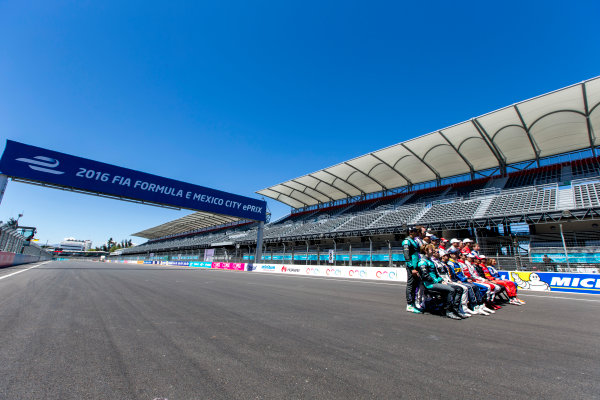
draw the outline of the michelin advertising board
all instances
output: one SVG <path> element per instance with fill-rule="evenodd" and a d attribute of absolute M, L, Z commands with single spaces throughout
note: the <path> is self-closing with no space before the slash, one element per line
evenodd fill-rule
<path fill-rule="evenodd" d="M 600 294 L 600 274 L 565 273 L 543 272 L 505 271 L 500 271 L 501 278 L 513 281 L 519 289 L 538 291 L 549 291 L 566 292 Z"/>

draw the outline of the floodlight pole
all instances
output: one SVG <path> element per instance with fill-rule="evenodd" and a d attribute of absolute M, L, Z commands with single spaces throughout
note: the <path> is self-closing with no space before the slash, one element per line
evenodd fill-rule
<path fill-rule="evenodd" d="M 254 263 L 261 263 L 262 261 L 263 243 L 263 239 L 264 223 L 262 220 L 259 224 L 257 232 L 257 240 Z"/>
<path fill-rule="evenodd" d="M 1 204 L 7 185 L 8 180 L 8 176 L 1 174 L 0 175 L 0 204 Z"/>

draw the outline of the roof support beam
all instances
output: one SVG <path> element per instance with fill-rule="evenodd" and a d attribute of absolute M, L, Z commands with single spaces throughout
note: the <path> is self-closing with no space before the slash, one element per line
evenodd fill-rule
<path fill-rule="evenodd" d="M 283 183 L 279 185 L 289 188 L 293 191 L 291 192 L 296 191 L 302 193 L 308 197 L 309 197 L 314 200 L 318 203 L 321 203 L 321 201 L 310 195 L 306 193 L 303 192 L 305 191 L 300 191 Z"/>
<path fill-rule="evenodd" d="M 589 104 L 588 103 L 585 83 L 584 81 L 581 85 L 584 104 L 585 114 L 588 133 L 589 140 L 590 144 L 590 148 L 592 152 L 593 157 L 596 157 L 596 152 L 594 143 L 595 139 L 594 134 L 591 123 L 590 118 Z"/>
<path fill-rule="evenodd" d="M 350 167 L 361 174 L 365 176 L 380 186 L 381 186 L 382 190 L 387 190 L 387 187 L 377 180 L 361 170 L 353 166 L 347 162 L 344 162 L 344 164 Z"/>
<path fill-rule="evenodd" d="M 306 188 L 310 189 L 320 194 L 325 197 L 330 201 L 334 201 L 334 199 L 322 192 L 317 189 L 307 185 L 301 183 L 296 181 L 297 180 L 293 179 L 291 181 L 296 183 L 305 187 L 305 188 L 302 192 L 306 194 L 305 189 L 306 191 Z M 315 179 L 317 179 L 316 177 Z"/>
<path fill-rule="evenodd" d="M 471 179 L 474 179 L 475 175 L 475 171 L 473 166 L 462 154 L 448 139 L 443 133 L 440 129 L 439 133 L 446 142 L 450 145 L 469 168 L 470 169 Z"/>
<path fill-rule="evenodd" d="M 341 181 L 346 183 L 354 188 L 362 195 L 366 194 L 360 189 L 353 184 L 342 178 L 330 172 L 325 169 L 323 169 L 322 172 L 324 172 L 332 176 L 337 179 L 341 180 Z M 354 197 L 350 195 L 349 197 Z"/>
<path fill-rule="evenodd" d="M 520 111 L 519 110 L 517 105 L 515 104 L 513 107 L 517 114 L 519 119 L 521 122 L 522 126 L 526 133 L 533 150 L 536 157 L 535 160 L 538 168 L 539 166 L 540 168 L 540 156 L 539 158 L 540 152 L 539 147 L 531 135 L 529 129 L 526 124 L 524 120 Z"/>
<path fill-rule="evenodd" d="M 507 171 L 506 161 L 502 153 L 498 148 L 493 142 L 493 141 L 489 136 L 485 129 L 479 122 L 476 118 L 470 120 L 482 138 L 496 158 L 499 164 L 500 170 L 501 170 L 501 174 L 505 175 Z"/>
<path fill-rule="evenodd" d="M 399 144 L 408 151 L 415 157 L 420 161 L 429 169 L 433 172 L 436 177 L 436 181 L 438 182 L 438 185 L 441 181 L 441 177 L 439 173 L 430 165 L 423 159 L 420 157 L 409 148 L 403 143 Z"/>
<path fill-rule="evenodd" d="M 309 205 L 306 203 L 291 195 L 292 194 L 287 194 L 279 191 L 272 188 L 267 189 L 277 193 L 281 193 L 279 194 L 282 195 L 297 201 L 301 203 L 305 207 Z M 276 197 L 279 198 L 279 197 L 280 196 Z"/>
<path fill-rule="evenodd" d="M 370 153 L 370 155 L 378 160 L 382 163 L 387 166 L 393 171 L 395 172 L 405 180 L 409 186 L 412 186 L 413 184 L 411 180 L 406 176 L 402 173 L 396 169 L 391 165 L 380 158 L 373 153 Z"/>
<path fill-rule="evenodd" d="M 324 184 L 336 189 L 337 190 L 343 193 L 348 197 L 353 197 L 353 196 L 340 188 L 334 185 L 335 179 L 332 183 L 328 183 L 318 178 L 311 174 L 306 175 L 309 176 L 315 179 Z"/>

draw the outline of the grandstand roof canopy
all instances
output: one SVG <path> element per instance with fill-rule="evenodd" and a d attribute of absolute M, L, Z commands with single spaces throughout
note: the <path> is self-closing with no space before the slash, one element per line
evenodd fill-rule
<path fill-rule="evenodd" d="M 214 227 L 216 228 L 223 225 L 240 221 L 242 220 L 241 218 L 205 212 L 196 212 L 186 216 L 140 232 L 132 234 L 135 236 L 150 239 L 155 239 L 167 236 L 179 234 L 192 231 Z"/>
<path fill-rule="evenodd" d="M 593 132 L 600 132 L 600 76 L 587 81 L 527 100 L 443 129 L 382 149 L 256 192 L 296 208 L 299 208 L 430 181 L 493 168 L 500 168 L 516 163 L 594 147 L 600 145 L 600 138 Z"/>

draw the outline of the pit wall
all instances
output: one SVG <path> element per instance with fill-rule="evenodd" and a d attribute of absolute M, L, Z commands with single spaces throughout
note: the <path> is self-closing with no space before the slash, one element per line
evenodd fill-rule
<path fill-rule="evenodd" d="M 37 256 L 21 254 L 17 254 L 10 252 L 0 252 L 0 267 L 6 267 L 13 266 L 30 263 L 41 261 L 41 257 Z"/>

